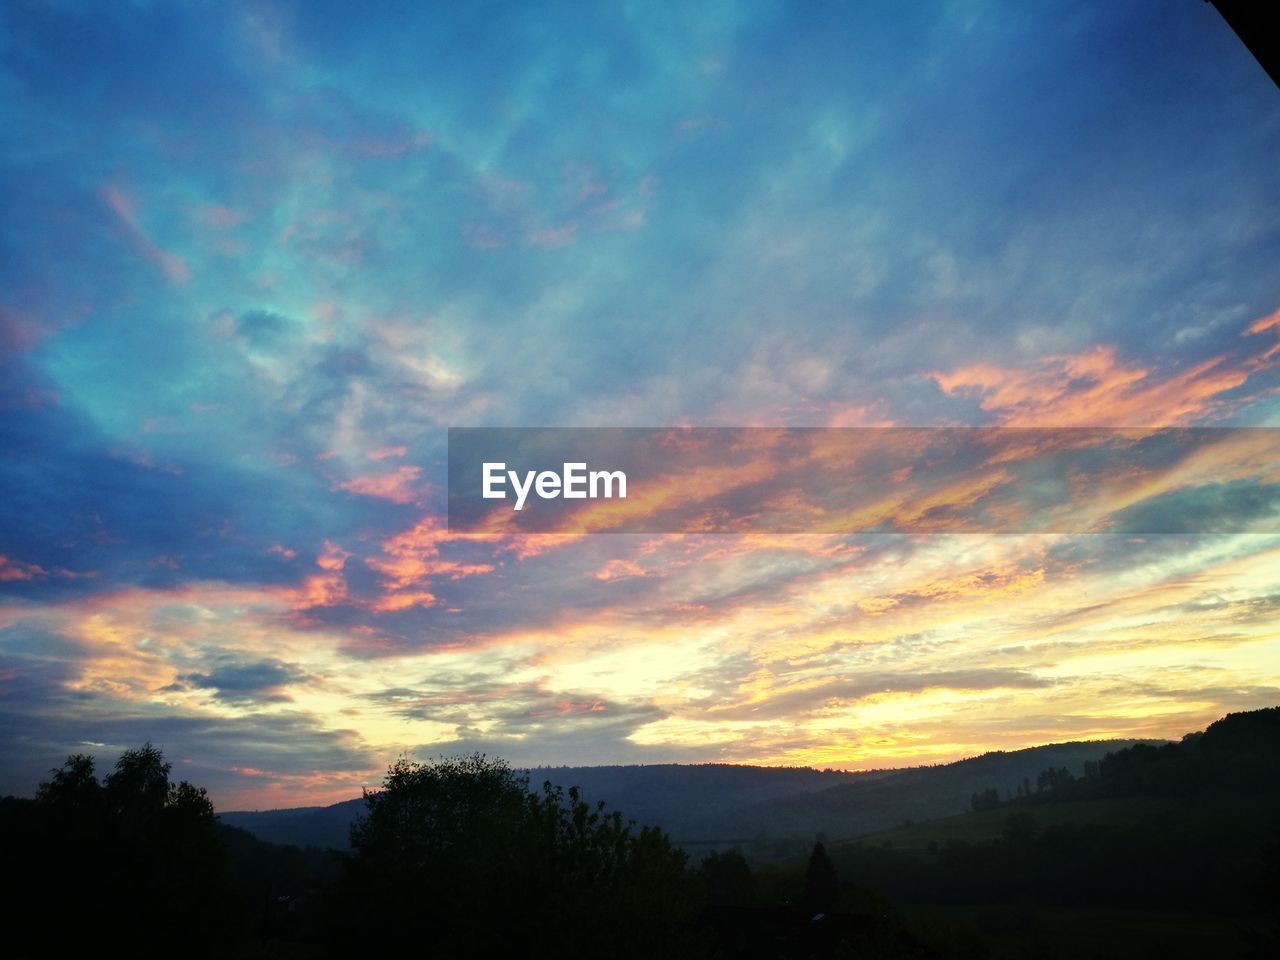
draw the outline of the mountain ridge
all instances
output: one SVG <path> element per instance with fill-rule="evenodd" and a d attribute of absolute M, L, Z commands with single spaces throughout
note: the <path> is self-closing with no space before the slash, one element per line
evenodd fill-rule
<path fill-rule="evenodd" d="M 820 770 L 807 767 L 773 767 L 718 763 L 696 764 L 653 764 L 516 768 L 529 776 L 530 790 L 540 790 L 544 782 L 567 789 L 575 785 L 589 802 L 602 801 L 639 825 L 660 826 L 677 841 L 692 847 L 755 846 L 760 854 L 784 841 L 811 841 L 816 835 L 851 836 L 893 826 L 905 819 L 931 819 L 967 810 L 972 792 L 993 788 L 1007 794 L 1048 766 L 1066 766 L 1079 776 L 1085 763 L 1138 743 L 1161 744 L 1169 741 L 1114 739 L 1064 742 L 1010 750 L 996 750 L 946 763 L 857 771 Z M 258 811 L 230 811 L 219 815 L 223 823 L 240 828 L 267 842 L 348 849 L 350 824 L 365 810 L 362 797 L 333 804 Z"/>

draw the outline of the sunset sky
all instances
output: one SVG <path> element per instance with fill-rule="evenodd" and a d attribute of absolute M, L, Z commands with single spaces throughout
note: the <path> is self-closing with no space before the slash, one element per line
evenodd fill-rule
<path fill-rule="evenodd" d="M 1183 735 L 1232 710 L 1280 705 L 1280 462 L 1254 463 L 1246 491 L 1216 499 L 1217 528 L 1197 534 L 463 534 L 446 528 L 446 428 L 483 426 L 1026 427 L 1280 426 L 1280 92 L 1214 10 L 1203 1 L 950 3 L 407 4 L 364 10 L 320 3 L 4 3 L 0 22 L 0 792 L 26 794 L 71 752 L 112 758 L 149 738 L 222 809 L 303 805 L 357 797 L 402 752 L 419 758 L 479 749 L 521 765 L 723 761 L 867 769 L 1073 739 Z M 1189 474 L 1220 494 L 1239 473 L 1226 454 L 1177 463 L 1125 490 L 1125 509 L 1199 509 L 1167 495 Z"/>

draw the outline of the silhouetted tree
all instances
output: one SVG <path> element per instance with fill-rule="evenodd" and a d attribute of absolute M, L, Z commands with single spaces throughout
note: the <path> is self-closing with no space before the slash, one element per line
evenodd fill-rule
<path fill-rule="evenodd" d="M 808 909 L 819 911 L 830 911 L 837 905 L 840 892 L 839 882 L 834 865 L 821 842 L 816 842 L 811 853 L 805 872 L 804 906 Z"/>
<path fill-rule="evenodd" d="M 1039 773 L 1037 779 L 1037 793 L 1055 790 L 1068 785 L 1076 780 L 1067 767 L 1047 768 Z"/>
<path fill-rule="evenodd" d="M 1001 801 L 998 790 L 993 787 L 980 792 L 974 792 L 971 797 L 971 806 L 972 810 L 976 811 L 998 807 Z"/>
<path fill-rule="evenodd" d="M 699 866 L 699 871 L 705 881 L 709 900 L 712 904 L 721 905 L 743 906 L 752 903 L 755 893 L 755 881 L 748 863 L 739 849 L 714 852 L 705 857 Z"/>
<path fill-rule="evenodd" d="M 73 954 L 106 945 L 124 949 L 129 956 L 149 957 L 169 952 L 179 937 L 197 957 L 216 953 L 238 930 L 230 911 L 225 860 L 211 803 L 202 789 L 169 780 L 170 768 L 159 749 L 150 744 L 122 753 L 112 773 L 99 783 L 91 756 L 74 754 L 41 785 L 27 812 L 19 846 L 10 845 L 9 870 L 25 880 L 15 916 L 22 918 L 12 936 L 19 952 L 36 947 L 51 929 L 59 929 L 62 949 Z M 7 839 L 14 834 L 6 823 Z"/>
<path fill-rule="evenodd" d="M 352 828 L 353 857 L 339 887 L 335 904 L 335 935 L 344 948 L 355 949 L 373 928 L 383 931 L 392 946 L 420 949 L 424 930 L 429 930 L 432 950 L 444 956 L 487 956 L 516 942 L 536 955 L 679 956 L 689 944 L 688 927 L 697 906 L 683 854 L 656 828 L 636 830 L 617 813 L 586 803 L 575 789 L 565 792 L 546 783 L 541 794 L 530 793 L 525 777 L 516 775 L 503 761 L 477 754 L 422 764 L 402 758 L 390 767 L 381 790 L 365 792 L 366 814 Z"/>
<path fill-rule="evenodd" d="M 37 790 L 37 801 L 49 807 L 59 809 L 78 809 L 82 810 L 97 809 L 102 800 L 101 787 L 96 777 L 94 758 L 85 754 L 76 754 L 68 757 L 63 767 L 50 771 L 50 780 L 40 784 Z"/>

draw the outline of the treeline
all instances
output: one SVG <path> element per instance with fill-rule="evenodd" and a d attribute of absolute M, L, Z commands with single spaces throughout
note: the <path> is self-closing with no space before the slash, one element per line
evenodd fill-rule
<path fill-rule="evenodd" d="M 6 956 L 81 955 L 111 947 L 131 956 L 355 956 L 373 945 L 441 957 L 491 956 L 519 943 L 526 956 L 700 956 L 697 877 L 662 832 L 633 825 L 556 788 L 535 793 L 502 762 L 475 756 L 422 765 L 401 759 L 389 771 L 383 789 L 365 794 L 367 813 L 352 829 L 353 855 L 260 843 L 243 831 L 220 826 L 204 789 L 170 779 L 171 765 L 151 744 L 125 752 L 101 782 L 89 756 L 74 755 L 40 787 L 34 800 L 3 799 L 0 818 L 8 874 L 20 881 L 7 903 Z"/>
<path fill-rule="evenodd" d="M 35 800 L 4 799 L 0 806 L 7 873 L 12 881 L 6 905 L 12 914 L 4 935 L 17 956 L 61 955 L 85 951 L 103 943 L 143 944 L 192 939 L 212 945 L 226 941 L 228 917 L 235 914 L 225 851 L 211 804 L 204 791 L 186 782 L 170 782 L 170 766 L 150 744 L 124 753 L 110 774 L 99 782 L 90 756 L 74 755 L 39 788 Z"/>
<path fill-rule="evenodd" d="M 1041 770 L 1034 784 L 1028 777 L 1003 799 L 994 787 L 972 793 L 969 806 L 975 811 L 991 809 L 1010 802 L 1044 800 L 1061 801 L 1133 796 L 1187 797 L 1227 793 L 1244 794 L 1280 790 L 1280 706 L 1261 710 L 1228 715 L 1201 732 L 1186 735 L 1180 742 L 1157 746 L 1141 743 L 1108 754 L 1099 761 L 1085 761 L 1083 778 L 1078 778 L 1066 767 Z"/>
<path fill-rule="evenodd" d="M 1004 811 L 998 834 L 981 839 L 942 839 L 909 851 L 894 849 L 891 838 L 843 845 L 831 853 L 841 876 L 905 905 L 946 906 L 968 917 L 1028 915 L 1034 911 L 1104 911 L 1119 931 L 1121 914 L 1148 916 L 1147 927 L 1158 932 L 1158 916 L 1202 917 L 1206 927 L 1221 931 L 1220 956 L 1280 957 L 1280 708 L 1228 716 L 1177 743 L 1161 746 L 1141 744 L 1109 754 L 1082 777 L 1042 774 L 1034 790 L 1026 783 L 1017 796 L 1001 799 L 994 788 L 973 793 L 969 818 L 975 831 L 992 822 L 992 808 Z M 1158 952 L 1167 956 L 1204 956 L 1203 945 L 1163 943 Z M 915 833 L 928 837 L 928 824 Z"/>
<path fill-rule="evenodd" d="M 333 890 L 329 931 L 342 956 L 356 955 L 367 943 L 370 929 L 382 931 L 384 946 L 427 951 L 445 957 L 502 955 L 518 943 L 523 954 L 538 956 L 684 957 L 701 955 L 697 926 L 698 896 L 684 856 L 657 828 L 636 828 L 600 803 L 589 805 L 576 792 L 549 786 L 535 792 L 503 762 L 473 755 L 424 765 L 403 759 L 392 766 L 382 790 L 366 795 L 367 813 L 352 829 L 353 856 Z"/>
<path fill-rule="evenodd" d="M 1024 785 L 1023 798 L 1001 801 L 1000 835 L 970 841 L 948 840 L 911 854 L 876 843 L 817 844 L 802 860 L 760 865 L 729 849 L 694 862 L 659 829 L 637 827 L 619 813 L 547 782 L 536 788 L 502 761 L 476 756 L 392 764 L 380 790 L 368 791 L 347 853 L 268 844 L 220 823 L 203 789 L 171 778 L 171 766 L 153 745 L 127 751 L 101 779 L 88 756 L 71 756 L 30 798 L 0 800 L 0 832 L 11 891 L 6 899 L 5 954 L 19 958 L 90 954 L 109 947 L 130 956 L 349 957 L 375 948 L 431 957 L 484 957 L 517 951 L 530 957 L 988 957 L 990 929 L 965 919 L 1004 903 L 1024 912 L 1049 909 L 1140 910 L 1239 919 L 1261 958 L 1280 945 L 1280 928 L 1265 925 L 1280 895 L 1280 709 L 1230 716 L 1175 745 L 1132 747 L 1109 754 L 1088 777 L 1076 778 L 1055 767 Z M 1239 955 L 1243 940 L 1228 923 L 1213 955 Z M 920 905 L 950 906 L 959 921 L 918 914 Z M 1198 947 L 1173 945 L 1162 956 L 1196 956 Z M 985 810 L 967 816 L 988 824 L 994 815 Z"/>
<path fill-rule="evenodd" d="M 765 902 L 755 896 L 723 898 L 725 862 L 751 873 L 742 857 L 693 865 L 659 828 L 637 827 L 601 802 L 589 805 L 578 792 L 546 784 L 535 790 L 504 762 L 475 755 L 422 764 L 403 759 L 391 766 L 381 789 L 365 792 L 365 813 L 351 829 L 351 853 L 267 844 L 219 823 L 204 789 L 170 779 L 172 766 L 151 744 L 124 753 L 101 781 L 89 756 L 73 755 L 40 786 L 35 798 L 0 800 L 0 829 L 12 891 L 6 902 L 5 956 L 37 958 L 115 951 L 131 957 L 351 957 L 372 949 L 447 958 L 500 956 L 650 958 L 774 956 L 799 948 L 806 957 L 836 956 L 856 945 L 862 957 L 934 956 L 888 919 L 863 922 L 839 915 L 815 926 L 812 912 L 833 907 L 834 874 L 818 871 L 805 893 Z M 748 909 L 749 922 L 731 911 Z"/>

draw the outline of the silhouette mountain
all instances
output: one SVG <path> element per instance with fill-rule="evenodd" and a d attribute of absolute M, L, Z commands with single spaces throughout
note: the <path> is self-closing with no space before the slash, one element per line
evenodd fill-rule
<path fill-rule="evenodd" d="M 1055 744 L 1007 752 L 994 752 L 944 765 L 850 773 L 799 768 L 778 768 L 716 764 L 535 768 L 528 771 L 530 785 L 578 786 L 587 801 L 605 800 L 639 824 L 661 826 L 676 841 L 690 847 L 715 848 L 791 839 L 809 843 L 821 832 L 838 839 L 887 828 L 907 818 L 924 821 L 969 810 L 971 794 L 990 787 L 1011 795 L 1026 778 L 1034 779 L 1045 767 L 1066 767 L 1081 776 L 1084 764 L 1143 741 L 1114 740 Z M 269 842 L 348 849 L 350 823 L 365 810 L 362 799 L 354 799 L 329 806 L 221 813 L 221 821 Z"/>

